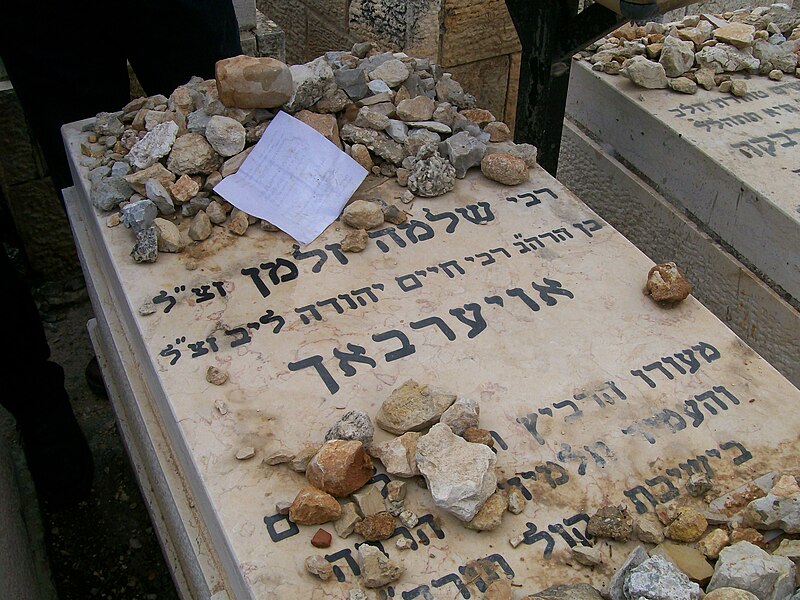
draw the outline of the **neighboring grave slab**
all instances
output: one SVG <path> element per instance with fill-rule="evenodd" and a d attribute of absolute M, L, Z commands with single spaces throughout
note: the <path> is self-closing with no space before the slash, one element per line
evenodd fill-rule
<path fill-rule="evenodd" d="M 778 83 L 761 76 L 747 77 L 748 94 L 741 98 L 719 92 L 700 89 L 694 96 L 659 90 L 648 90 L 636 86 L 626 79 L 593 72 L 585 62 L 573 63 L 567 107 L 567 114 L 597 139 L 614 147 L 621 157 L 654 183 L 658 191 L 687 210 L 764 275 L 796 299 L 800 299 L 800 196 L 797 192 L 800 181 L 800 80 L 788 77 Z"/>
<path fill-rule="evenodd" d="M 499 479 L 531 500 L 520 515 L 507 514 L 498 530 L 477 533 L 435 507 L 427 490 L 409 484 L 405 506 L 421 517 L 413 528 L 400 528 L 378 547 L 406 566 L 405 575 L 383 591 L 386 597 L 477 598 L 496 577 L 521 580 L 527 593 L 577 578 L 600 586 L 608 582 L 603 570 L 574 571 L 570 547 L 591 542 L 584 533 L 588 515 L 604 504 L 625 502 L 638 514 L 675 499 L 696 504 L 683 490 L 693 464 L 701 465 L 720 489 L 730 489 L 769 470 L 796 463 L 799 392 L 691 297 L 671 310 L 656 306 L 641 290 L 651 262 L 543 170 L 533 170 L 528 184 L 505 188 L 473 172 L 448 195 L 411 204 L 409 223 L 372 231 L 370 245 L 360 254 L 343 254 L 337 246 L 347 228 L 336 222 L 308 247 L 298 248 L 288 236 L 252 227 L 243 238 L 217 227 L 210 239 L 146 266 L 130 260 L 131 235 L 121 227 L 109 228 L 88 202 L 87 183 L 79 161 L 80 123 L 65 129 L 84 216 L 101 258 L 102 275 L 114 300 L 95 309 L 117 312 L 198 507 L 236 597 L 346 597 L 346 591 L 360 586 L 356 536 L 335 539 L 323 555 L 333 565 L 335 578 L 324 583 L 304 572 L 316 527 L 299 527 L 274 510 L 277 502 L 291 501 L 306 480 L 286 467 L 261 464 L 272 451 L 317 443 L 346 410 L 364 410 L 373 417 L 389 392 L 411 378 L 481 401 L 481 425 L 494 437 Z M 390 182 L 356 194 L 394 202 L 403 190 Z M 210 365 L 225 367 L 230 379 L 224 386 L 209 385 L 204 374 Z M 243 446 L 255 448 L 255 458 L 241 462 L 234 457 Z M 401 553 L 394 545 L 395 537 L 409 538 L 411 549 Z M 157 312 L 141 317 L 137 308 L 152 301 Z M 389 478 L 380 469 L 372 480 L 383 490 Z M 521 534 L 522 542 L 515 549 L 508 540 Z M 617 563 L 627 554 L 622 548 L 610 562 Z M 390 438 L 376 429 L 376 443 Z M 226 415 L 214 407 L 222 399 Z"/>

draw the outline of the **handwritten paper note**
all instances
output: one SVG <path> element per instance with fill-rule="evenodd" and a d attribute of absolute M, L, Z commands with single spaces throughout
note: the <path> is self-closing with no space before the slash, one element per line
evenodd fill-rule
<path fill-rule="evenodd" d="M 236 173 L 223 179 L 213 190 L 240 210 L 268 221 L 303 244 L 308 244 L 339 216 L 345 204 L 368 174 L 365 169 L 313 128 L 283 112 L 279 112 L 269 125 L 259 141 Z"/>

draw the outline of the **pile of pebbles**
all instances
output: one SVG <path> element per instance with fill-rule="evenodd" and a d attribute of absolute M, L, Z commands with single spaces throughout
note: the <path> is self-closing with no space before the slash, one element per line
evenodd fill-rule
<path fill-rule="evenodd" d="M 235 57 L 217 62 L 215 80 L 192 79 L 169 94 L 134 99 L 116 113 L 99 113 L 87 130 L 81 149 L 91 185 L 91 201 L 98 210 L 109 212 L 107 226 L 122 224 L 130 228 L 137 238 L 130 256 L 137 262 L 155 262 L 159 252 L 180 252 L 189 244 L 207 239 L 217 230 L 240 236 L 255 224 L 270 232 L 277 228 L 241 211 L 213 192 L 215 185 L 238 170 L 279 109 L 314 128 L 367 169 L 373 177 L 394 178 L 408 190 L 399 199 L 408 204 L 417 196 L 432 197 L 446 193 L 475 166 L 488 178 L 510 186 L 525 182 L 537 159 L 535 146 L 513 143 L 511 130 L 486 109 L 477 108 L 475 98 L 437 64 L 400 53 L 376 52 L 370 43 L 359 43 L 348 52 L 330 52 L 306 64 L 289 66 L 270 58 Z M 343 245 L 349 251 L 362 251 L 367 242 L 366 229 L 379 226 L 374 209 L 368 221 L 351 219 L 352 234 Z M 406 217 L 402 208 L 378 205 L 390 223 L 402 222 Z"/>
<path fill-rule="evenodd" d="M 601 38 L 573 58 L 591 62 L 593 70 L 612 75 L 623 75 L 639 86 L 650 89 L 669 88 L 679 93 L 694 94 L 701 87 L 741 97 L 748 93 L 746 79 L 734 78 L 731 74 L 765 75 L 776 81 L 789 74 L 799 78 L 798 59 L 800 48 L 800 11 L 785 4 L 772 4 L 771 6 L 738 10 L 721 14 L 687 15 L 680 21 L 665 23 L 650 22 L 645 25 L 626 24 L 607 37 Z"/>

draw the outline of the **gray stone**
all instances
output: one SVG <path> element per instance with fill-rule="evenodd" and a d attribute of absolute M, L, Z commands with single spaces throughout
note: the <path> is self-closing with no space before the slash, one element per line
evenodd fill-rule
<path fill-rule="evenodd" d="M 787 558 L 779 556 L 770 556 L 767 552 L 748 542 L 742 541 L 721 550 L 711 581 L 707 587 L 708 592 L 724 587 L 732 587 L 751 592 L 761 600 L 784 600 L 793 594 L 796 568 L 793 562 Z"/>
<path fill-rule="evenodd" d="M 460 84 L 454 80 L 449 73 L 445 73 L 437 82 L 435 86 L 435 94 L 437 99 L 441 102 L 446 102 L 451 104 L 460 109 L 467 109 L 472 108 L 476 105 L 476 100 L 474 96 L 465 92 Z"/>
<path fill-rule="evenodd" d="M 753 56 L 761 62 L 759 71 L 763 74 L 776 69 L 789 74 L 793 74 L 798 64 L 798 58 L 796 53 L 800 47 L 800 39 L 782 43 L 778 45 L 762 40 L 756 40 L 753 46 Z"/>
<path fill-rule="evenodd" d="M 208 205 L 205 210 L 206 214 L 208 215 L 210 220 L 213 224 L 220 225 L 227 220 L 227 215 L 219 202 L 212 200 Z"/>
<path fill-rule="evenodd" d="M 384 130 L 388 128 L 390 124 L 390 119 L 386 116 L 373 110 L 369 106 L 360 108 L 354 121 L 354 125 L 358 127 L 367 128 L 377 130 Z"/>
<path fill-rule="evenodd" d="M 402 145 L 398 144 L 385 133 L 365 128 L 361 128 L 348 123 L 343 126 L 340 131 L 341 138 L 346 142 L 353 144 L 362 144 L 370 150 L 385 160 L 389 161 L 396 165 L 401 164 L 407 153 Z"/>
<path fill-rule="evenodd" d="M 626 560 L 623 564 L 615 573 L 610 580 L 608 592 L 611 600 L 629 600 L 624 593 L 624 583 L 629 573 L 650 558 L 643 546 L 637 546 L 628 556 Z"/>
<path fill-rule="evenodd" d="M 490 134 L 481 130 L 480 126 L 470 120 L 465 118 L 461 115 L 459 115 L 452 128 L 454 134 L 464 131 L 468 133 L 473 137 L 484 143 L 490 142 Z"/>
<path fill-rule="evenodd" d="M 486 145 L 465 131 L 462 131 L 450 137 L 440 144 L 439 149 L 443 156 L 454 166 L 456 177 L 460 179 L 465 177 L 469 168 L 479 166 L 486 152 Z"/>
<path fill-rule="evenodd" d="M 372 42 L 356 42 L 351 49 L 351 53 L 358 58 L 361 59 L 365 58 L 366 56 L 373 47 L 374 46 Z"/>
<path fill-rule="evenodd" d="M 124 125 L 119 117 L 123 114 L 120 112 L 112 113 L 102 112 L 97 114 L 95 118 L 94 129 L 98 135 L 106 135 L 119 136 L 124 130 Z"/>
<path fill-rule="evenodd" d="M 352 410 L 344 414 L 328 431 L 325 436 L 325 441 L 336 440 L 356 440 L 361 442 L 368 450 L 372 443 L 374 433 L 374 429 L 369 415 L 363 411 L 357 410 Z"/>
<path fill-rule="evenodd" d="M 152 225 L 155 227 L 157 236 L 157 246 L 159 252 L 175 253 L 181 251 L 184 247 L 180 232 L 175 224 L 170 221 L 160 218 L 155 218 Z"/>
<path fill-rule="evenodd" d="M 434 132 L 424 129 L 410 129 L 406 139 L 403 144 L 405 151 L 410 155 L 415 157 L 422 147 L 433 144 L 438 144 L 441 140 L 441 136 Z"/>
<path fill-rule="evenodd" d="M 448 126 L 435 120 L 433 121 L 413 121 L 407 123 L 409 127 L 425 129 L 432 132 L 440 134 L 450 134 L 453 130 Z"/>
<path fill-rule="evenodd" d="M 416 159 L 410 171 L 407 184 L 410 191 L 417 196 L 426 197 L 436 197 L 454 189 L 456 176 L 455 167 L 447 160 L 442 158 L 434 144 L 430 144 L 420 149 L 417 154 Z"/>
<path fill-rule="evenodd" d="M 527 597 L 527 600 L 602 600 L 602 597 L 598 591 L 590 585 L 581 583 L 572 585 L 559 585 L 550 587 L 535 594 Z"/>
<path fill-rule="evenodd" d="M 158 256 L 158 247 L 156 227 L 151 226 L 136 233 L 136 241 L 131 252 L 131 256 L 135 262 L 140 263 L 144 262 L 151 263 L 156 261 Z"/>
<path fill-rule="evenodd" d="M 356 101 L 362 99 L 370 93 L 370 89 L 367 85 L 367 81 L 364 68 L 360 67 L 355 69 L 349 68 L 342 68 L 334 71 L 334 78 L 336 83 L 347 95 L 352 100 Z"/>
<path fill-rule="evenodd" d="M 387 85 L 393 88 L 397 87 L 407 79 L 411 72 L 408 66 L 400 60 L 393 58 L 382 63 L 374 69 L 370 71 L 369 75 L 371 80 L 379 79 L 384 81 Z"/>
<path fill-rule="evenodd" d="M 117 207 L 120 202 L 126 201 L 133 195 L 134 190 L 126 180 L 120 177 L 102 177 L 92 183 L 91 198 L 92 203 L 96 208 L 106 211 L 110 211 Z"/>
<path fill-rule="evenodd" d="M 352 498 L 358 509 L 359 514 L 363 517 L 377 514 L 386 510 L 384 499 L 379 488 L 374 484 L 370 484 L 365 486 L 358 491 L 352 494 Z"/>
<path fill-rule="evenodd" d="M 389 119 L 389 124 L 385 131 L 393 140 L 399 143 L 404 143 L 408 136 L 408 125 L 399 120 L 393 119 Z"/>
<path fill-rule="evenodd" d="M 110 172 L 110 177 L 123 177 L 131 172 L 131 168 L 129 164 L 125 162 L 121 161 L 115 161 L 111 167 Z"/>
<path fill-rule="evenodd" d="M 497 483 L 495 472 L 496 456 L 489 447 L 482 444 L 471 444 L 453 433 L 448 426 L 439 423 L 433 426 L 428 433 L 418 439 L 416 456 L 418 467 L 425 479 L 435 505 L 464 521 L 471 521 L 486 501 L 496 491 Z"/>
<path fill-rule="evenodd" d="M 367 84 L 369 91 L 373 94 L 393 94 L 391 87 L 384 81 L 380 79 L 374 79 Z"/>
<path fill-rule="evenodd" d="M 220 158 L 202 135 L 191 133 L 187 133 L 177 138 L 173 145 L 167 161 L 167 168 L 176 175 L 189 174 L 207 174 L 218 169 L 220 162 Z"/>
<path fill-rule="evenodd" d="M 334 81 L 334 72 L 323 56 L 308 63 L 300 65 L 294 65 L 290 67 L 293 83 L 293 93 L 291 98 L 284 106 L 285 110 L 291 113 L 310 107 L 322 98 L 329 83 Z"/>
<path fill-rule="evenodd" d="M 628 600 L 699 600 L 703 595 L 698 584 L 693 582 L 671 562 L 661 556 L 654 556 L 628 572 L 623 585 L 623 592 Z"/>
<path fill-rule="evenodd" d="M 192 112 L 187 116 L 187 130 L 192 133 L 204 134 L 207 125 L 211 117 L 203 109 L 199 109 Z"/>
<path fill-rule="evenodd" d="M 246 138 L 246 131 L 243 125 L 236 120 L 229 117 L 216 115 L 210 118 L 205 129 L 205 136 L 210 145 L 217 153 L 224 157 L 230 157 L 239 153 L 244 149 Z"/>
<path fill-rule="evenodd" d="M 708 477 L 705 473 L 696 473 L 690 476 L 686 484 L 686 488 L 690 495 L 696 497 L 702 496 L 712 490 L 712 484 Z"/>
<path fill-rule="evenodd" d="M 94 184 L 103 178 L 110 176 L 111 172 L 111 167 L 104 165 L 100 165 L 90 170 L 88 174 L 88 178 L 91 183 Z"/>
<path fill-rule="evenodd" d="M 440 422 L 447 425 L 456 435 L 463 436 L 465 430 L 471 427 L 476 428 L 479 426 L 480 407 L 477 401 L 469 398 L 459 398 L 441 415 Z"/>
<path fill-rule="evenodd" d="M 701 49 L 696 55 L 696 60 L 699 66 L 712 68 L 716 74 L 726 72 L 736 72 L 744 70 L 753 71 L 757 70 L 760 65 L 760 61 L 749 52 L 724 43 L 720 43 L 713 46 L 708 46 Z"/>
<path fill-rule="evenodd" d="M 452 128 L 457 120 L 461 118 L 456 107 L 447 102 L 441 102 L 434 111 L 432 118 L 437 121 Z"/>
<path fill-rule="evenodd" d="M 400 578 L 405 570 L 403 565 L 390 559 L 379 549 L 373 546 L 366 544 L 362 544 L 357 551 L 357 559 L 361 572 L 362 580 L 365 587 L 370 588 L 376 588 L 384 586 Z"/>
<path fill-rule="evenodd" d="M 655 63 L 642 56 L 634 56 L 624 62 L 620 73 L 629 79 L 635 84 L 648 89 L 662 89 L 668 87 L 668 82 L 664 68 L 660 63 Z"/>
<path fill-rule="evenodd" d="M 172 120 L 164 123 L 157 125 L 132 147 L 128 155 L 128 159 L 132 165 L 138 169 L 144 169 L 154 164 L 163 157 L 170 153 L 177 136 L 179 128 Z"/>
<path fill-rule="evenodd" d="M 123 207 L 121 213 L 121 221 L 123 225 L 130 228 L 137 234 L 142 231 L 151 227 L 154 219 L 158 216 L 158 211 L 155 204 L 148 199 L 143 199 L 138 201 L 130 203 Z"/>
<path fill-rule="evenodd" d="M 195 241 L 202 241 L 210 237 L 212 230 L 211 222 L 207 214 L 201 210 L 195 215 L 190 224 L 188 231 L 188 236 Z"/>
<path fill-rule="evenodd" d="M 154 203 L 160 214 L 166 215 L 170 215 L 175 213 L 174 203 L 170 194 L 159 180 L 150 178 L 145 183 L 145 193 L 148 199 Z"/>
<path fill-rule="evenodd" d="M 768 530 L 781 529 L 786 533 L 793 534 L 800 533 L 800 493 L 787 497 L 778 497 L 771 493 L 763 497 L 752 501 L 742 513 L 745 524 L 752 526 L 757 529 Z"/>
<path fill-rule="evenodd" d="M 659 62 L 664 68 L 667 77 L 678 77 L 682 75 L 694 65 L 695 56 L 693 43 L 689 41 L 682 41 L 675 37 L 671 36 L 667 36 L 664 40 Z"/>

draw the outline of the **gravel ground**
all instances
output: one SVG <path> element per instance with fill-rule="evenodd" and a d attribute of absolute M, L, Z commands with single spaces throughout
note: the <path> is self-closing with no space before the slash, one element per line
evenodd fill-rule
<path fill-rule="evenodd" d="M 71 289 L 44 292 L 51 301 L 42 306 L 46 330 L 54 361 L 62 365 L 66 372 L 66 385 L 78 420 L 90 444 L 95 464 L 94 486 L 90 498 L 74 508 L 56 512 L 44 510 L 43 521 L 45 537 L 52 575 L 60 600 L 114 599 L 119 600 L 174 600 L 178 598 L 116 425 L 110 402 L 90 390 L 85 381 L 84 370 L 93 353 L 85 323 L 94 315 L 81 280 L 75 280 Z"/>

